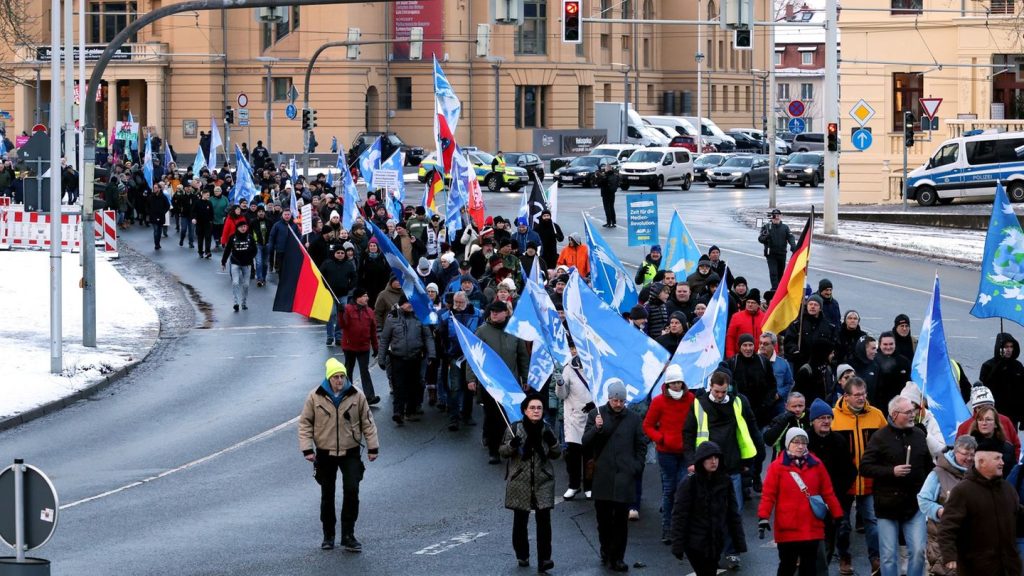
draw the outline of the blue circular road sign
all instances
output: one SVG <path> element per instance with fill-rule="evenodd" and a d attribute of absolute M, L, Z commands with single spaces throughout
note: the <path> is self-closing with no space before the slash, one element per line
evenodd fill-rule
<path fill-rule="evenodd" d="M 862 128 L 855 131 L 852 136 L 853 144 L 857 150 L 864 150 L 870 147 L 873 141 L 873 137 L 871 132 Z"/>
<path fill-rule="evenodd" d="M 800 118 L 791 118 L 788 123 L 788 131 L 794 134 L 798 134 L 803 133 L 806 129 L 806 123 L 804 119 Z"/>
<path fill-rule="evenodd" d="M 295 119 L 297 115 L 297 110 L 294 104 L 288 104 L 285 111 L 288 119 Z"/>

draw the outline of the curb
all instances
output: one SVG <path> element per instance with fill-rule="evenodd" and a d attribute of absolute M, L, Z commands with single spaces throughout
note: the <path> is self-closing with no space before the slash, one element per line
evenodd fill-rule
<path fill-rule="evenodd" d="M 988 229 L 991 215 L 936 213 L 888 212 L 868 212 L 850 211 L 838 213 L 839 220 L 843 220 L 898 225 L 909 225 L 926 227 L 984 231 Z M 811 213 L 807 210 L 787 211 L 787 215 L 806 219 Z M 824 217 L 821 212 L 815 212 L 816 220 L 820 220 Z"/>
<path fill-rule="evenodd" d="M 112 372 L 99 381 L 75 392 L 70 395 L 28 410 L 0 421 L 0 432 L 8 430 L 62 409 L 101 392 L 105 389 L 127 376 L 133 369 L 144 361 L 156 347 L 156 342 L 154 346 L 150 347 L 143 358 L 133 361 L 117 370 Z"/>

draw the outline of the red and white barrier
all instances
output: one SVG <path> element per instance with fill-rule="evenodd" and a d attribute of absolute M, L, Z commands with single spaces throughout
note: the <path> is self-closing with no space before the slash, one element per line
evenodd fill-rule
<path fill-rule="evenodd" d="M 45 213 L 25 212 L 18 207 L 0 207 L 0 248 L 10 249 L 14 248 L 45 249 L 50 248 L 50 215 Z M 105 253 L 112 257 L 117 257 L 116 213 L 112 210 L 94 212 L 93 239 L 97 246 L 102 246 Z M 80 214 L 61 214 L 61 250 L 80 251 L 83 228 Z"/>

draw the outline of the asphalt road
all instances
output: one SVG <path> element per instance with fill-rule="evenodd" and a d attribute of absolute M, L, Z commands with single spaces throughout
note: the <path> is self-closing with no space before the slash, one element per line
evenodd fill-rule
<path fill-rule="evenodd" d="M 174 280 L 188 284 L 196 302 L 194 328 L 167 329 L 146 364 L 100 396 L 0 434 L 0 459 L 22 458 L 48 472 L 58 488 L 63 508 L 55 538 L 35 555 L 53 560 L 53 574 L 338 574 L 521 574 L 511 549 L 511 514 L 503 508 L 505 466 L 488 466 L 477 428 L 448 433 L 443 416 L 430 410 L 424 420 L 396 430 L 387 401 L 376 411 L 381 437 L 381 457 L 366 469 L 357 534 L 365 546 L 361 555 L 319 550 L 318 489 L 298 449 L 294 422 L 306 394 L 323 379 L 323 362 L 339 349 L 323 347 L 324 330 L 295 315 L 270 312 L 274 284 L 250 290 L 250 311 L 233 314 L 229 279 L 216 262 L 199 260 L 193 252 L 167 240 L 162 251 L 154 253 L 148 231 L 135 229 L 122 240 Z M 906 260 L 898 255 L 821 245 L 812 254 L 812 286 L 822 275 L 833 279 L 842 309 L 857 308 L 872 333 L 888 328 L 897 312 L 908 312 L 917 333 L 936 269 L 942 277 L 945 297 L 943 303 L 950 346 L 972 375 L 989 355 L 997 322 L 973 320 L 967 313 L 977 285 L 977 271 Z M 674 207 L 679 209 L 701 247 L 718 243 L 726 260 L 755 287 L 767 286 L 767 272 L 755 232 L 734 221 L 733 208 L 767 206 L 766 190 L 707 190 L 698 185 L 688 192 L 658 193 L 663 235 Z M 593 508 L 588 502 L 558 502 L 553 517 L 555 574 L 601 574 Z M 675 560 L 660 542 L 660 480 L 654 464 L 646 472 L 641 522 L 631 523 L 627 561 L 647 564 L 637 573 L 690 573 L 687 563 Z M 597 190 L 564 189 L 560 194 L 560 219 L 566 232 L 580 230 L 583 212 L 603 220 Z M 751 551 L 744 556 L 744 573 L 772 573 L 777 560 L 772 542 L 756 540 L 755 502 L 746 505 L 745 524 Z M 625 261 L 635 263 L 643 257 L 641 248 L 626 248 L 626 229 L 600 230 Z M 487 194 L 489 213 L 513 214 L 519 204 L 518 194 Z M 780 204 L 821 199 L 821 189 L 780 189 Z M 161 316 L 182 316 L 179 293 L 161 300 Z M 565 490 L 564 468 L 559 463 L 557 494 Z M 625 222 L 624 199 L 619 198 L 620 222 Z M 384 387 L 382 375 L 374 368 L 375 385 Z M 866 573 L 866 560 L 860 558 L 859 573 Z"/>

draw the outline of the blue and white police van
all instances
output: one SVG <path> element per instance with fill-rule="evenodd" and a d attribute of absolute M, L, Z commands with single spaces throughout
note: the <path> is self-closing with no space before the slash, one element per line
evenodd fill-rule
<path fill-rule="evenodd" d="M 1024 202 L 1024 132 L 999 132 L 987 130 L 966 132 L 964 136 L 948 140 L 942 143 L 924 166 L 919 167 L 910 172 L 907 179 L 908 199 L 916 199 L 921 206 L 950 203 L 956 198 L 994 196 L 997 183 L 1001 181 L 1011 202 Z"/>

